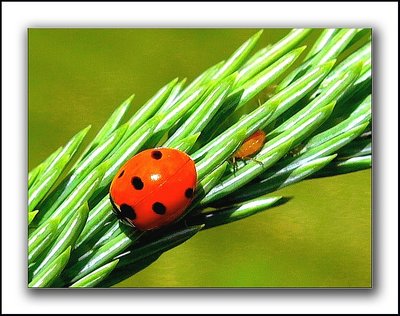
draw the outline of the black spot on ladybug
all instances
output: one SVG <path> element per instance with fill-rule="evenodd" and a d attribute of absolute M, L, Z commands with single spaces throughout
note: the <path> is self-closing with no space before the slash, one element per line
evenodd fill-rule
<path fill-rule="evenodd" d="M 162 158 L 162 154 L 161 151 L 155 150 L 151 153 L 152 158 L 158 160 Z"/>
<path fill-rule="evenodd" d="M 130 206 L 126 204 L 123 204 L 120 206 L 121 210 L 121 214 L 120 212 L 121 217 L 126 218 L 133 220 L 136 218 L 136 214 L 133 208 Z"/>
<path fill-rule="evenodd" d="M 161 215 L 165 214 L 166 210 L 166 208 L 162 203 L 158 202 L 157 202 L 152 205 L 152 210 L 156 213 L 160 215 Z"/>
<path fill-rule="evenodd" d="M 119 175 L 118 178 L 122 177 L 124 173 L 124 169 Z"/>
<path fill-rule="evenodd" d="M 186 189 L 185 193 L 185 197 L 190 199 L 191 198 L 193 197 L 194 191 L 192 188 L 187 188 L 189 189 Z"/>
<path fill-rule="evenodd" d="M 141 179 L 141 178 L 135 176 L 135 177 L 132 178 L 131 182 L 133 186 L 136 190 L 142 190 L 144 186 L 144 184 Z"/>

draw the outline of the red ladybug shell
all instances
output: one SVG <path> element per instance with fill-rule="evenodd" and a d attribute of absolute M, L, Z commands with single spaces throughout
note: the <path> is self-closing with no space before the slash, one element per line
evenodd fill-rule
<path fill-rule="evenodd" d="M 258 130 L 246 139 L 240 147 L 234 154 L 234 158 L 238 158 L 240 159 L 247 158 L 253 155 L 259 151 L 260 151 L 263 146 L 264 143 L 266 138 L 265 132 L 261 130 Z"/>
<path fill-rule="evenodd" d="M 185 153 L 176 149 L 168 148 L 155 148 L 142 151 L 125 163 L 117 173 L 112 182 L 110 188 L 110 199 L 117 217 L 126 223 L 140 230 L 151 230 L 168 224 L 179 218 L 192 201 L 197 179 L 197 174 L 194 161 Z"/>

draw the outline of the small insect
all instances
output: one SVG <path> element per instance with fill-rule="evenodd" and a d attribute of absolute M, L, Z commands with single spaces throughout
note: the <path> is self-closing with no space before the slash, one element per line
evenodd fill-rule
<path fill-rule="evenodd" d="M 279 85 L 273 84 L 271 85 L 266 87 L 265 91 L 264 89 L 264 93 L 266 100 L 264 102 L 269 99 L 276 94 L 278 86 Z"/>
<path fill-rule="evenodd" d="M 121 167 L 112 181 L 110 188 L 110 200 L 112 204 L 114 212 L 121 221 L 142 231 L 155 229 L 170 224 L 179 218 L 190 204 L 193 198 L 196 187 L 197 175 L 194 161 L 185 153 L 176 149 L 168 148 L 155 148 L 145 150 L 134 156 Z"/>
<path fill-rule="evenodd" d="M 304 145 L 301 144 L 297 146 L 290 150 L 287 154 L 287 156 L 291 157 L 295 157 L 299 156 L 302 152 L 303 148 L 304 150 Z"/>
<path fill-rule="evenodd" d="M 260 106 L 266 102 L 270 99 L 275 95 L 277 91 L 278 85 L 274 84 L 267 86 L 263 91 L 258 94 L 258 100 L 257 98 L 258 106 Z"/>
<path fill-rule="evenodd" d="M 266 139 L 266 135 L 264 131 L 260 130 L 257 130 L 257 131 L 247 138 L 233 155 L 232 158 L 234 166 L 235 164 L 237 159 L 244 160 L 250 160 L 248 159 L 254 160 L 260 163 L 262 163 L 251 157 L 253 156 L 260 151 L 264 144 Z"/>

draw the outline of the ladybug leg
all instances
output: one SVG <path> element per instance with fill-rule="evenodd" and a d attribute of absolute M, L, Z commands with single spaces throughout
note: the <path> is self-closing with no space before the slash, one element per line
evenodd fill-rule
<path fill-rule="evenodd" d="M 133 228 L 135 228 L 135 227 L 130 221 L 125 218 L 122 217 L 120 220 L 125 226 L 129 226 Z"/>
<path fill-rule="evenodd" d="M 185 227 L 185 228 L 189 228 L 189 226 L 187 222 L 187 218 L 185 218 L 183 222 L 183 223 Z"/>
<path fill-rule="evenodd" d="M 119 209 L 116 205 L 111 197 L 111 196 L 109 197 L 112 207 L 112 212 L 116 215 L 119 220 L 121 216 L 121 211 Z"/>

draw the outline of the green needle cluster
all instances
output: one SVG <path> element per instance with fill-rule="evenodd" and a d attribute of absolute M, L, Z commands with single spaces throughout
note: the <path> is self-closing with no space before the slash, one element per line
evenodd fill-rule
<path fill-rule="evenodd" d="M 109 287 L 147 267 L 166 251 L 186 241 L 200 231 L 239 220 L 286 202 L 288 198 L 280 196 L 265 196 L 280 188 L 313 177 L 328 176 L 355 171 L 371 167 L 372 117 L 371 38 L 358 35 L 371 30 L 351 29 L 328 29 L 324 30 L 294 29 L 278 42 L 255 50 L 263 31 L 255 34 L 226 59 L 206 70 L 190 83 L 186 85 L 186 79 L 173 79 L 158 91 L 130 118 L 124 117 L 135 98 L 133 94 L 117 108 L 86 148 L 80 148 L 90 126 L 77 133 L 67 144 L 58 149 L 28 174 L 28 287 Z M 196 163 L 198 182 L 194 200 L 181 219 L 169 226 L 155 231 L 140 232 L 119 222 L 113 214 L 108 195 L 109 185 L 118 169 L 133 156 L 142 150 L 156 146 L 176 148 L 189 154 Z M 250 160 L 231 163 L 231 157 L 244 141 L 258 129 L 263 129 L 268 137 L 262 149 Z M 307 48 L 301 43 L 314 32 L 320 32 L 312 47 Z M 265 90 L 273 91 L 268 98 L 260 101 L 258 97 Z M 253 110 L 245 112 L 246 105 L 258 104 Z"/>

